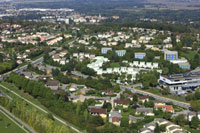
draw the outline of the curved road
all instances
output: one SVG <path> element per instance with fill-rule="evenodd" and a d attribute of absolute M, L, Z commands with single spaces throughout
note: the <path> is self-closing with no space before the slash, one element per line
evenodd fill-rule
<path fill-rule="evenodd" d="M 188 103 L 182 102 L 172 99 L 156 95 L 149 92 L 144 91 L 136 89 L 134 88 L 141 85 L 139 83 L 138 85 L 130 86 L 121 86 L 122 91 L 123 90 L 127 89 L 133 92 L 134 93 L 142 94 L 143 95 L 147 95 L 153 97 L 158 100 L 165 102 L 171 102 L 176 105 L 186 108 L 189 108 L 190 106 L 190 104 Z"/>
<path fill-rule="evenodd" d="M 45 113 L 48 114 L 48 112 L 37 105 L 26 99 L 21 96 L 15 92 L 9 89 L 1 84 L 0 83 L 0 87 L 1 87 L 9 91 L 15 95 L 22 99 L 33 106 Z M 61 119 L 54 115 L 53 114 L 54 119 L 58 120 L 60 122 L 70 128 L 79 133 L 80 133 L 82 132 L 78 129 L 74 127 L 70 124 L 67 123 Z"/>

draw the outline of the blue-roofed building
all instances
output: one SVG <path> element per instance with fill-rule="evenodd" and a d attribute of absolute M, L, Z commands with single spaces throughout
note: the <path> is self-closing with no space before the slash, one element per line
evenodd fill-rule
<path fill-rule="evenodd" d="M 168 50 L 164 51 L 164 59 L 166 60 L 170 60 L 168 61 L 173 60 L 177 60 L 178 58 L 178 52 L 176 51 L 171 51 Z"/>
<path fill-rule="evenodd" d="M 189 63 L 182 63 L 178 64 L 180 68 L 187 70 L 190 70 L 190 66 L 191 67 Z"/>
<path fill-rule="evenodd" d="M 117 50 L 115 51 L 118 56 L 124 56 L 126 54 L 126 50 Z"/>
<path fill-rule="evenodd" d="M 102 48 L 101 49 L 101 53 L 103 54 L 107 54 L 107 53 L 110 49 L 112 52 L 112 48 L 106 47 Z"/>
<path fill-rule="evenodd" d="M 138 59 L 144 59 L 144 58 L 146 55 L 146 53 L 135 53 L 135 58 Z"/>

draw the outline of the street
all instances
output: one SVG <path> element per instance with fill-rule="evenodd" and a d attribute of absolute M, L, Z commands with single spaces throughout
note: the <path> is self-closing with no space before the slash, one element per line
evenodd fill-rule
<path fill-rule="evenodd" d="M 142 94 L 143 95 L 147 95 L 152 97 L 158 100 L 165 102 L 171 102 L 175 105 L 177 105 L 185 108 L 189 108 L 190 106 L 190 104 L 188 103 L 178 101 L 168 98 L 156 95 L 148 92 L 136 89 L 135 90 L 136 87 L 142 85 L 140 84 L 132 86 L 121 86 L 122 91 L 123 90 L 127 89 L 134 93 Z"/>

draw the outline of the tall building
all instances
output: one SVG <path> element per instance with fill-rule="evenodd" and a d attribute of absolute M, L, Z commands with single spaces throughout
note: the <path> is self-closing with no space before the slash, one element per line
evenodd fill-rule
<path fill-rule="evenodd" d="M 190 66 L 191 67 L 189 63 L 188 62 L 186 63 L 180 63 L 178 64 L 180 68 L 187 70 L 190 70 Z"/>
<path fill-rule="evenodd" d="M 101 53 L 103 54 L 107 54 L 107 53 L 110 49 L 112 52 L 112 48 L 104 47 L 105 48 L 101 48 Z"/>
<path fill-rule="evenodd" d="M 117 50 L 115 51 L 118 56 L 124 56 L 126 54 L 126 50 Z"/>
<path fill-rule="evenodd" d="M 168 50 L 164 51 L 164 59 L 166 60 L 170 60 L 168 61 L 173 60 L 177 60 L 178 58 L 178 52 L 176 51 L 171 51 Z"/>
<path fill-rule="evenodd" d="M 135 58 L 138 59 L 144 59 L 144 58 L 146 55 L 146 53 L 135 53 Z"/>

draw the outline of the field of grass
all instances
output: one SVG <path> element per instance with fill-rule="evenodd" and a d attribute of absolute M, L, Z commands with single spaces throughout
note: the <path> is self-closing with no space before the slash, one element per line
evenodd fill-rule
<path fill-rule="evenodd" d="M 119 63 L 112 63 L 109 65 L 113 68 L 116 67 L 120 67 Z"/>
<path fill-rule="evenodd" d="M 186 52 L 180 52 L 180 56 L 182 56 L 189 60 L 195 59 L 194 58 L 194 57 L 197 52 L 195 51 L 190 51 Z"/>
<path fill-rule="evenodd" d="M 0 111 L 0 132 L 3 133 L 25 133 L 25 131 L 23 130 L 17 125 L 12 121 L 5 115 Z"/>

